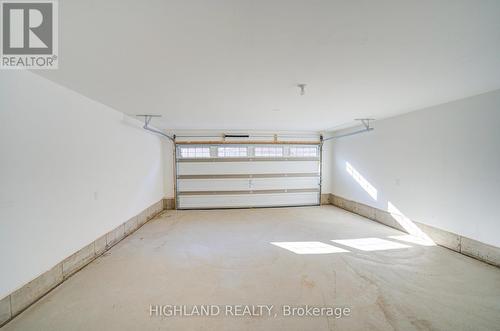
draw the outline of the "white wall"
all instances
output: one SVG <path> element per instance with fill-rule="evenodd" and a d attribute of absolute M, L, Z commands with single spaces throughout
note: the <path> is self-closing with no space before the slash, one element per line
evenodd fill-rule
<path fill-rule="evenodd" d="M 0 75 L 0 266 L 0 298 L 41 274 L 65 258 L 164 197 L 173 195 L 171 183 L 165 178 L 163 168 L 169 168 L 168 158 L 162 157 L 163 149 L 159 138 L 142 130 L 139 123 L 110 108 L 89 99 L 27 71 L 3 71 Z"/>
<path fill-rule="evenodd" d="M 329 142 L 333 151 L 333 161 L 330 182 L 333 194 L 386 210 L 389 202 L 410 219 L 424 223 L 493 245 L 500 247 L 500 90 L 375 122 L 375 131 Z M 372 198 L 346 171 L 347 161 L 378 191 L 377 199 Z"/>
<path fill-rule="evenodd" d="M 163 184 L 165 195 L 166 198 L 174 198 L 175 193 L 174 192 L 175 185 L 174 164 L 174 150 L 173 143 L 163 137 L 161 140 L 162 147 L 163 171 L 164 175 Z"/>
<path fill-rule="evenodd" d="M 325 142 L 322 149 L 322 171 L 321 194 L 327 194 L 332 193 L 332 189 L 331 185 L 332 181 L 331 179 L 332 175 L 333 151 L 333 144 Z"/>

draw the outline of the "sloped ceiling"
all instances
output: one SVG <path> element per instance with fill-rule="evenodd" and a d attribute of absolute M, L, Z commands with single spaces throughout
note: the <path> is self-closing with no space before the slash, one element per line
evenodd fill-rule
<path fill-rule="evenodd" d="M 376 1 L 212 0 L 195 1 L 139 0 L 60 0 L 60 70 L 35 72 L 126 114 L 163 114 L 163 119 L 154 121 L 156 126 L 168 129 L 324 130 L 351 123 L 354 118 L 366 117 L 382 118 L 478 94 L 500 88 L 500 1 L 464 0 L 414 1 Z M 298 83 L 307 83 L 305 95 L 299 96 Z"/>

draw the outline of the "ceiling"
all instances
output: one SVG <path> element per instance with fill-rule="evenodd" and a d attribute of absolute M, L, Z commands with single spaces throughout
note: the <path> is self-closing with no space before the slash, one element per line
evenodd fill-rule
<path fill-rule="evenodd" d="M 35 72 L 44 77 L 127 114 L 163 114 L 154 124 L 164 129 L 279 130 L 325 130 L 351 123 L 354 118 L 365 117 L 382 118 L 482 93 L 500 88 L 500 1 L 458 0 L 422 1 L 362 1 L 226 0 L 175 1 L 157 0 L 64 0 L 59 2 L 60 59 L 59 70 Z M 299 95 L 298 83 L 307 83 L 304 96 Z"/>

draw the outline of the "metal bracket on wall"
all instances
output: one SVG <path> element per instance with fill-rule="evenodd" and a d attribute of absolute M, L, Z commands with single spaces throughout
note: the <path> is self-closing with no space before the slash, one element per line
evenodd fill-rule
<path fill-rule="evenodd" d="M 367 132 L 374 130 L 374 128 L 370 126 L 370 121 L 371 121 L 375 120 L 372 118 L 365 118 L 361 119 L 355 119 L 356 121 L 360 121 L 364 127 L 364 129 L 355 131 L 326 138 L 323 139 L 323 141 L 326 141 L 354 135 Z"/>
<path fill-rule="evenodd" d="M 172 137 L 158 130 L 149 127 L 149 123 L 150 123 L 153 117 L 161 117 L 161 115 L 154 115 L 147 114 L 143 115 L 135 115 L 138 117 L 144 117 L 144 124 L 143 128 L 148 131 L 155 133 L 167 138 L 173 142 L 175 145 L 175 137 L 176 136 Z"/>

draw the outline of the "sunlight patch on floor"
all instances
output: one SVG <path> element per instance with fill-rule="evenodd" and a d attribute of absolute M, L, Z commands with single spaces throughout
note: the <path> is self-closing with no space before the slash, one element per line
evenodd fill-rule
<path fill-rule="evenodd" d="M 408 248 L 412 246 L 407 245 L 386 240 L 378 238 L 359 238 L 357 239 L 333 240 L 332 241 L 339 244 L 357 249 L 364 251 L 372 251 L 387 250 Z"/>
<path fill-rule="evenodd" d="M 272 245 L 283 248 L 292 252 L 296 254 L 321 254 L 342 253 L 349 252 L 349 251 L 338 247 L 320 242 L 314 241 L 309 242 L 271 242 Z"/>

